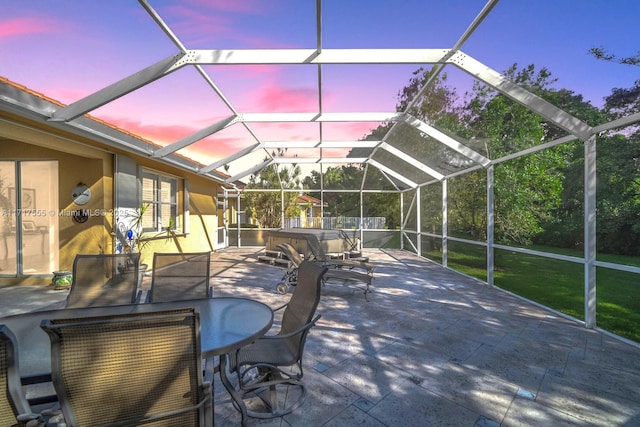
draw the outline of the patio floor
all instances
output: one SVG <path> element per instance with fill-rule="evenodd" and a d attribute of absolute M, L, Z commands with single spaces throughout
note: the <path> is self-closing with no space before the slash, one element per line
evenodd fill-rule
<path fill-rule="evenodd" d="M 595 330 L 591 330 L 505 292 L 445 269 L 438 265 L 399 250 L 369 250 L 365 252 L 377 266 L 372 293 L 366 301 L 361 289 L 335 284 L 326 285 L 318 311 L 323 316 L 308 337 L 305 353 L 305 380 L 309 393 L 305 404 L 292 414 L 273 420 L 249 420 L 249 425 L 310 426 L 413 426 L 421 425 L 490 427 L 500 426 L 640 426 L 640 347 L 627 344 Z M 286 302 L 290 296 L 277 294 L 274 289 L 284 270 L 256 262 L 262 248 L 229 248 L 212 256 L 212 280 L 215 296 L 248 296 L 275 307 Z M 3 315 L 51 304 L 64 298 L 64 293 L 46 290 L 46 303 L 28 299 L 33 287 L 0 288 L 0 308 Z M 239 425 L 240 419 L 222 385 L 215 381 L 215 420 L 217 425 Z"/>

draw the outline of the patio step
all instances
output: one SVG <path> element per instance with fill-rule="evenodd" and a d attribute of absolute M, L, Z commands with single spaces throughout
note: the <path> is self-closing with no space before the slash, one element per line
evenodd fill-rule
<path fill-rule="evenodd" d="M 269 256 L 263 255 L 259 255 L 258 258 L 258 262 L 261 263 L 272 265 L 275 265 L 275 258 Z"/>
<path fill-rule="evenodd" d="M 291 263 L 282 252 L 278 251 L 269 250 L 265 250 L 265 255 L 258 255 L 258 262 L 285 268 L 290 268 Z"/>
<path fill-rule="evenodd" d="M 333 260 L 346 260 L 346 259 L 354 261 L 367 262 L 369 261 L 369 257 L 363 256 L 361 251 L 352 251 L 346 251 L 339 253 L 330 253 L 326 255 Z"/>
<path fill-rule="evenodd" d="M 291 261 L 285 258 L 277 258 L 273 261 L 275 261 L 275 265 L 277 265 L 288 269 L 291 265 Z"/>

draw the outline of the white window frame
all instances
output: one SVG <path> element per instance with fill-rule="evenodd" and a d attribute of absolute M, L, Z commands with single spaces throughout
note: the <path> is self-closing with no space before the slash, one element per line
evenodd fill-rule
<path fill-rule="evenodd" d="M 153 227 L 143 226 L 142 233 L 153 233 L 167 230 L 163 228 L 163 224 L 169 223 L 170 219 L 162 218 L 162 206 L 169 206 L 170 215 L 174 218 L 171 230 L 172 232 L 182 232 L 182 224 L 180 220 L 183 216 L 184 212 L 180 211 L 180 206 L 178 197 L 180 189 L 183 184 L 183 179 L 151 169 L 145 168 L 141 168 L 139 175 L 140 177 L 140 194 L 141 206 L 148 205 L 146 213 L 154 214 Z M 145 193 L 144 184 L 145 180 L 152 180 L 154 183 L 153 199 L 144 198 Z M 170 183 L 171 193 L 168 200 L 163 199 L 161 183 Z"/>

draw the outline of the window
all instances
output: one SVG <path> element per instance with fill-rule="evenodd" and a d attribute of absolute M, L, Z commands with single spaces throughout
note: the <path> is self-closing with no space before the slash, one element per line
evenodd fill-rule
<path fill-rule="evenodd" d="M 177 220 L 178 216 L 178 187 L 179 181 L 177 178 L 144 169 L 142 173 L 142 206 L 146 206 L 143 216 L 143 232 L 157 232 L 165 230 L 168 228 L 178 232 L 180 228 Z"/>

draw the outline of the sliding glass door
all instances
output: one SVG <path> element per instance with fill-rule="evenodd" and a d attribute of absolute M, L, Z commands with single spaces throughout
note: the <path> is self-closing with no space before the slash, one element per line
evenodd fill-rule
<path fill-rule="evenodd" d="M 58 267 L 58 161 L 0 161 L 0 275 L 19 276 L 50 274 Z"/>

